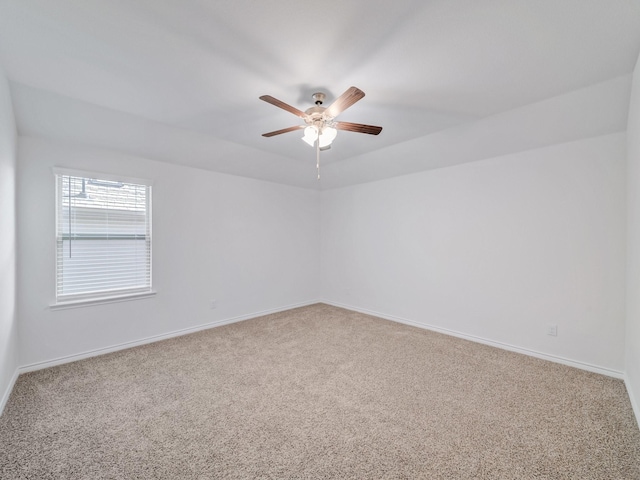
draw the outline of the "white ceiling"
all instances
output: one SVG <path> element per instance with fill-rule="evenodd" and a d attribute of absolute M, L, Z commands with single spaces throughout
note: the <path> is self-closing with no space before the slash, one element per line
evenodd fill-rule
<path fill-rule="evenodd" d="M 0 0 L 0 61 L 11 81 L 19 133 L 69 140 L 218 171 L 313 188 L 329 188 L 477 159 L 485 152 L 502 154 L 560 141 L 625 130 L 629 80 L 640 51 L 640 3 L 636 0 L 361 0 L 312 2 L 301 0 L 81 0 Z M 384 126 L 379 137 L 340 131 L 332 149 L 322 153 L 323 180 L 315 181 L 315 152 L 300 140 L 300 131 L 266 139 L 260 133 L 300 124 L 297 117 L 257 99 L 267 93 L 303 110 L 312 105 L 311 93 L 324 90 L 329 102 L 353 84 L 366 92 L 366 97 L 341 115 L 338 119 Z M 460 143 L 481 143 L 480 153 L 460 153 Z M 550 127 L 548 119 L 559 116 L 567 120 Z"/>

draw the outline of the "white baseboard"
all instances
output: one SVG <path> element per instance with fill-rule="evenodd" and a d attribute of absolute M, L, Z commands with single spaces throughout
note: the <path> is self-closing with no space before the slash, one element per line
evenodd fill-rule
<path fill-rule="evenodd" d="M 399 317 L 335 302 L 322 300 L 322 303 L 374 316 L 388 320 L 444 334 L 518 353 L 581 369 L 619 379 L 625 379 L 624 372 L 606 368 L 584 362 L 573 360 L 528 349 L 456 331 Z"/>
<path fill-rule="evenodd" d="M 20 373 L 19 368 L 15 370 L 13 375 L 5 391 L 0 400 L 0 417 L 3 413 L 6 405 L 8 401 L 14 386 Z"/>
<path fill-rule="evenodd" d="M 630 380 L 627 374 L 625 374 L 624 379 L 625 385 L 632 407 L 636 420 L 637 425 L 640 427 L 640 404 L 638 404 L 638 399 L 635 397 L 634 390 L 631 385 Z"/>
<path fill-rule="evenodd" d="M 84 359 L 96 356 L 126 349 L 201 331 L 254 318 L 295 308 L 311 305 L 319 302 L 319 300 L 314 300 L 280 307 L 215 321 L 188 328 L 177 330 L 163 334 L 156 335 L 132 341 L 75 354 L 35 363 L 19 367 L 16 375 L 22 373 L 39 370 Z"/>

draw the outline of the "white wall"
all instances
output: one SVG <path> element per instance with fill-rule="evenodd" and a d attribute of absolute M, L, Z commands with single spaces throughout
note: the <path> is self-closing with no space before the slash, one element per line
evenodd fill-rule
<path fill-rule="evenodd" d="M 319 192 L 222 174 L 140 158 L 94 148 L 20 136 L 18 168 L 18 267 L 18 303 L 20 314 L 20 364 L 27 366 L 205 324 L 316 301 L 319 288 Z M 54 178 L 51 169 L 54 165 L 155 180 L 153 191 L 153 283 L 158 296 L 149 299 L 54 311 L 49 308 L 54 299 Z M 211 299 L 217 299 L 218 309 L 209 309 Z"/>
<path fill-rule="evenodd" d="M 18 330 L 16 308 L 16 218 L 15 213 L 16 181 L 16 158 L 17 136 L 8 82 L 3 70 L 0 66 L 0 413 L 1 413 L 10 393 L 18 366 Z"/>
<path fill-rule="evenodd" d="M 626 336 L 626 385 L 636 413 L 636 417 L 640 423 L 640 58 L 634 72 L 627 132 L 627 153 L 628 157 L 627 176 L 628 205 L 627 270 L 627 313 Z"/>
<path fill-rule="evenodd" d="M 525 350 L 567 359 L 620 375 L 624 369 L 625 205 L 625 133 L 618 133 L 360 185 L 322 192 L 321 214 L 322 246 L 322 291 L 325 301 L 484 339 Z M 547 336 L 546 330 L 549 323 L 558 324 L 558 337 Z"/>

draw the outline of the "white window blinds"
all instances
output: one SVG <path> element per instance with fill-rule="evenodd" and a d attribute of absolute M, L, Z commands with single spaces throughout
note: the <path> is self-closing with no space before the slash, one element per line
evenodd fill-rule
<path fill-rule="evenodd" d="M 56 173 L 57 214 L 56 228 L 57 236 L 56 295 L 57 302 L 106 298 L 151 291 L 151 189 L 149 185 L 122 182 L 81 175 L 73 175 Z"/>

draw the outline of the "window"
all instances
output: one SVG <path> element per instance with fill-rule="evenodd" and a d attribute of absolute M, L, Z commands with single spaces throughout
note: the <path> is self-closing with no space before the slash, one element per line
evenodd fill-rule
<path fill-rule="evenodd" d="M 56 244 L 56 304 L 114 298 L 151 293 L 151 185 L 143 180 L 128 181 L 123 179 L 119 180 L 106 175 L 71 172 L 56 169 Z"/>

